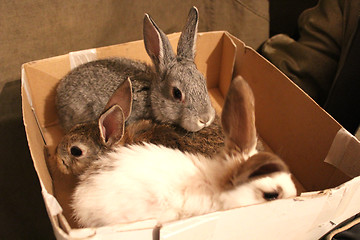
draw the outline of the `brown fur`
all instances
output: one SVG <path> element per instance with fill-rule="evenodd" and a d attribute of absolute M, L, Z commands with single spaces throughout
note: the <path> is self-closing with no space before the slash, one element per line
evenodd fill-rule
<path fill-rule="evenodd" d="M 189 132 L 181 128 L 168 124 L 160 124 L 153 122 L 150 120 L 144 120 L 128 125 L 122 140 L 122 144 L 131 144 L 145 142 L 161 145 L 171 148 L 175 148 L 184 152 L 199 153 L 209 157 L 217 153 L 224 145 L 224 135 L 222 131 L 222 127 L 220 125 L 220 119 L 217 115 L 214 121 L 209 127 L 204 128 L 197 132 Z"/>
<path fill-rule="evenodd" d="M 245 153 L 249 150 L 256 145 L 257 137 L 256 138 L 255 116 L 254 107 L 255 109 L 255 104 L 253 92 L 247 82 L 240 76 L 238 76 L 232 81 L 236 81 L 236 84 L 232 84 L 232 89 L 228 93 L 225 100 L 226 101 L 233 104 L 225 104 L 223 108 L 221 120 L 224 131 L 228 138 L 226 139 L 227 143 L 226 144 L 228 149 L 234 149 L 234 145 L 242 148 L 238 150 Z"/>

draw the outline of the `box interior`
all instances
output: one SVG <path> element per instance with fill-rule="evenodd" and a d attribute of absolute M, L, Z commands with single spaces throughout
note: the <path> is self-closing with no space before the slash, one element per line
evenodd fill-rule
<path fill-rule="evenodd" d="M 254 91 L 256 108 L 256 124 L 259 136 L 270 149 L 284 159 L 296 179 L 299 192 L 321 190 L 337 186 L 351 179 L 336 168 L 324 162 L 326 156 L 334 138 L 341 126 L 335 121 L 285 76 L 253 50 L 247 47 L 239 40 L 225 32 L 212 32 L 210 33 L 199 33 L 197 40 L 196 61 L 198 68 L 207 78 L 209 91 L 213 105 L 219 114 L 231 80 L 234 75 L 242 75 L 248 82 Z M 26 77 L 22 87 L 24 123 L 34 164 L 40 180 L 48 193 L 55 195 L 62 208 L 67 219 L 72 227 L 77 225 L 70 219 L 71 210 L 66 205 L 69 201 L 69 194 L 76 181 L 73 177 L 56 172 L 56 168 L 53 164 L 52 157 L 55 148 L 63 134 L 58 124 L 54 101 L 54 93 L 57 83 L 70 69 L 69 54 L 33 62 L 22 65 Z M 97 58 L 103 58 L 117 56 L 122 56 L 150 62 L 143 45 L 143 40 L 101 48 L 97 48 Z M 179 33 L 168 35 L 175 50 Z M 48 169 L 47 161 L 50 169 L 51 176 Z"/>

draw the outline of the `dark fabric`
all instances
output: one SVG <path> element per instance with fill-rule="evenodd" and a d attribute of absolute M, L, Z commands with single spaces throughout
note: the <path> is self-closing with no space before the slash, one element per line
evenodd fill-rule
<path fill-rule="evenodd" d="M 360 224 L 358 224 L 345 231 L 335 235 L 333 239 L 334 240 L 360 240 Z"/>
<path fill-rule="evenodd" d="M 358 41 L 351 40 L 357 36 L 356 32 L 360 11 L 360 1 L 342 0 L 320 0 L 315 7 L 305 10 L 300 16 L 298 20 L 299 39 L 296 40 L 284 34 L 278 34 L 267 40 L 259 51 L 264 56 L 282 71 L 295 83 L 300 87 L 322 107 L 330 113 L 341 124 L 352 133 L 354 134 L 359 124 L 359 98 L 358 93 L 360 92 L 359 83 L 359 68 L 356 66 L 357 56 Z"/>
<path fill-rule="evenodd" d="M 359 19 L 352 41 L 349 45 L 349 50 L 343 64 L 340 68 L 334 81 L 326 102 L 323 108 L 327 111 L 345 127 L 349 131 L 353 133 L 357 130 L 360 120 L 360 69 L 359 65 L 360 61 L 360 22 Z"/>
<path fill-rule="evenodd" d="M 323 236 L 320 240 L 360 240 L 360 223 L 358 223 L 359 218 L 360 214 L 355 215 L 357 216 L 352 217 L 341 224 L 340 225 Z"/>
<path fill-rule="evenodd" d="M 42 197 L 40 185 L 30 155 L 25 135 L 25 131 L 22 119 L 21 110 L 20 81 L 14 81 L 6 84 L 0 96 L 0 161 L 0 239 L 54 239 L 54 237 L 50 221 L 48 217 Z"/>
<path fill-rule="evenodd" d="M 297 40 L 299 36 L 298 29 L 298 23 L 297 25 L 299 15 L 305 10 L 316 5 L 319 0 L 309 0 L 295 1 L 297 2 L 286 0 L 270 0 L 269 3 L 270 27 L 270 37 L 280 33 L 288 35 L 296 40 Z"/>

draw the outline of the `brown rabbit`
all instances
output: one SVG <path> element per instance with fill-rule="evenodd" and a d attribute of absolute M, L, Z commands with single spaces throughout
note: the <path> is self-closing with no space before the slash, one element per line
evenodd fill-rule
<path fill-rule="evenodd" d="M 129 79 L 121 84 L 117 90 L 117 96 L 124 96 L 121 98 L 116 99 L 118 104 L 112 106 L 102 113 L 98 120 L 90 122 L 77 124 L 62 138 L 56 149 L 56 160 L 58 164 L 58 168 L 64 173 L 78 174 L 100 155 L 112 150 L 111 147 L 119 143 L 124 133 L 124 124 L 131 112 L 131 100 L 132 98 L 131 83 Z M 112 99 L 107 105 L 107 106 L 111 104 Z"/>

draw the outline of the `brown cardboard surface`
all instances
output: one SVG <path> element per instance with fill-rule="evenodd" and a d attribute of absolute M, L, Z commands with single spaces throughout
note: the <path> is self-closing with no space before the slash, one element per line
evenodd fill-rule
<path fill-rule="evenodd" d="M 253 90 L 256 97 L 256 123 L 258 130 L 263 138 L 276 153 L 286 160 L 294 174 L 307 190 L 318 190 L 336 186 L 351 178 L 341 173 L 337 169 L 323 162 L 335 136 L 341 127 L 336 121 L 328 120 L 332 118 L 283 74 L 257 54 L 249 49 L 245 49 L 245 52 L 238 51 L 237 62 L 235 65 L 235 72 L 240 73 L 249 83 Z M 240 40 L 233 39 L 236 45 Z M 315 175 L 311 173 L 320 172 L 322 174 Z M 259 71 L 252 71 L 255 67 Z M 333 177 L 336 173 L 336 179 Z"/>
<path fill-rule="evenodd" d="M 40 183 L 44 185 L 45 189 L 50 193 L 52 193 L 52 181 L 49 175 L 47 167 L 45 162 L 44 149 L 44 143 L 43 138 L 37 124 L 37 120 L 36 119 L 33 111 L 32 111 L 28 101 L 27 100 L 27 94 L 22 86 L 22 105 L 24 125 L 26 130 L 28 143 L 31 155 L 33 159 L 37 159 L 34 162 L 34 166 L 38 174 L 40 181 Z"/>
<path fill-rule="evenodd" d="M 341 126 L 278 70 L 254 51 L 246 46 L 239 40 L 225 32 L 198 33 L 196 62 L 199 69 L 207 78 L 212 102 L 217 112 L 221 111 L 225 95 L 233 75 L 242 74 L 254 91 L 256 108 L 256 124 L 259 136 L 267 150 L 279 154 L 288 164 L 296 179 L 294 179 L 299 192 L 322 190 L 340 185 L 351 179 L 334 167 L 324 162 L 333 140 Z M 54 90 L 58 81 L 70 70 L 69 55 L 56 57 L 24 64 L 24 72 L 22 92 L 24 123 L 31 153 L 36 171 L 47 192 L 53 194 L 53 184 L 64 214 L 69 222 L 71 211 L 67 203 L 76 179 L 57 173 L 52 161 L 48 157 L 52 180 L 47 167 L 44 152 L 45 143 L 51 155 L 63 134 L 58 125 L 54 102 Z M 278 224 L 294 223 L 304 221 L 296 230 L 313 229 L 312 222 L 305 219 L 316 218 L 320 223 L 333 216 L 341 219 L 352 211 L 345 203 L 355 201 L 352 197 L 358 190 L 356 181 L 352 181 L 339 191 L 325 191 L 325 194 L 310 193 L 296 200 L 289 199 L 265 205 L 260 205 L 211 214 L 170 224 L 163 233 L 171 239 L 180 239 L 192 232 L 204 236 L 203 232 L 210 228 L 219 237 L 222 230 L 219 226 L 232 231 L 232 235 L 239 236 L 233 221 L 247 221 L 243 214 L 253 215 L 252 220 L 246 224 L 255 227 L 256 221 L 256 213 L 263 211 L 268 215 L 275 212 L 265 207 L 271 206 L 280 211 Z M 141 40 L 97 49 L 97 57 L 125 56 L 150 62 Z M 104 234 L 104 231 L 110 234 L 118 228 L 112 227 L 105 230 L 88 229 L 75 234 Z M 179 33 L 168 35 L 175 50 Z M 319 233 L 332 226 L 325 224 L 321 231 L 317 228 Z M 315 209 L 306 215 L 300 211 Z M 292 205 L 302 210 L 293 212 Z M 73 228 L 77 226 L 70 221 Z M 274 227 L 271 223 L 267 228 Z M 344 191 L 345 187 L 351 190 Z M 244 233 L 248 233 L 248 228 Z"/>

